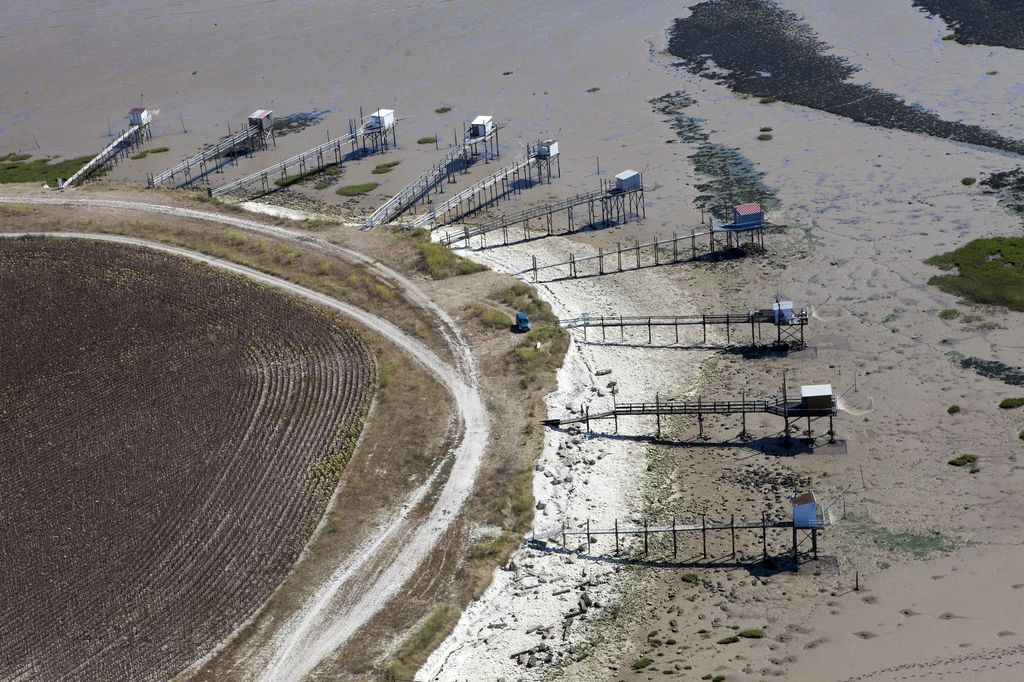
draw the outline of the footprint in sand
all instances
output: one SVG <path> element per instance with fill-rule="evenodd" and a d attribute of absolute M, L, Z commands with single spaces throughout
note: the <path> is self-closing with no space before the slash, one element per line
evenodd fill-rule
<path fill-rule="evenodd" d="M 919 613 L 914 611 L 910 609 L 902 609 L 900 612 L 903 616 L 910 617 L 921 615 Z"/>
<path fill-rule="evenodd" d="M 948 612 L 946 612 L 939 615 L 938 618 L 942 620 L 949 620 L 963 618 L 955 614 Z"/>
<path fill-rule="evenodd" d="M 862 598 L 862 601 L 867 604 L 874 604 L 878 602 L 878 599 L 875 597 L 870 595 Z"/>
<path fill-rule="evenodd" d="M 1018 584 L 1011 585 L 1012 589 L 1019 589 L 1024 588 L 1024 583 L 1020 583 Z"/>
<path fill-rule="evenodd" d="M 1003 637 L 1016 636 L 1016 633 L 1012 631 L 1006 630 L 1004 630 L 997 633 L 998 638 L 999 637 Z"/>
<path fill-rule="evenodd" d="M 935 575 L 931 576 L 932 581 L 933 580 L 939 580 L 944 578 L 946 576 L 942 575 Z"/>
<path fill-rule="evenodd" d="M 867 640 L 875 638 L 877 636 L 875 633 L 868 631 L 860 631 L 852 633 L 856 636 L 862 639 Z"/>

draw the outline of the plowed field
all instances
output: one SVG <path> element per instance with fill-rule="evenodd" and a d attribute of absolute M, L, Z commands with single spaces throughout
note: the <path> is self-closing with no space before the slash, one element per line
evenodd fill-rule
<path fill-rule="evenodd" d="M 294 562 L 319 521 L 369 408 L 374 362 L 362 340 L 337 317 L 259 285 L 145 249 L 88 242 L 26 239 L 0 241 L 0 411 L 0 571 L 4 585 L 0 608 L 0 679 L 166 679 L 210 649 L 265 600 Z"/>

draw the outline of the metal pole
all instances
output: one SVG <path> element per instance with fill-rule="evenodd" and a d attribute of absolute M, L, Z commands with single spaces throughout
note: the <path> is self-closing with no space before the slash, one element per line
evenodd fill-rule
<path fill-rule="evenodd" d="M 590 526 L 590 522 L 589 517 L 586 522 L 587 544 L 587 555 L 591 554 L 591 543 Z"/>
<path fill-rule="evenodd" d="M 644 556 L 647 557 L 648 553 L 648 522 L 645 516 L 644 521 Z"/>
<path fill-rule="evenodd" d="M 672 532 L 673 554 L 673 558 L 676 558 L 677 554 L 677 548 L 676 525 L 676 521 L 675 516 L 673 516 L 672 523 Z"/>
<path fill-rule="evenodd" d="M 763 560 L 767 562 L 767 553 L 766 530 L 766 517 L 765 512 L 762 512 L 762 534 L 763 556 Z"/>
<path fill-rule="evenodd" d="M 732 513 L 730 523 L 731 538 L 732 548 L 732 558 L 734 561 L 736 557 L 735 536 L 735 515 Z"/>
<path fill-rule="evenodd" d="M 618 557 L 620 550 L 619 545 L 618 521 L 616 517 L 614 526 L 615 540 L 615 553 Z"/>
<path fill-rule="evenodd" d="M 703 556 L 706 560 L 707 556 L 707 536 L 706 519 L 706 515 L 702 513 L 701 515 L 702 523 L 702 536 Z"/>

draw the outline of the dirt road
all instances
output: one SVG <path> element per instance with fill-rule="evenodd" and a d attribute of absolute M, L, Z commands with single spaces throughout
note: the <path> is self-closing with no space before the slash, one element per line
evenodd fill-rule
<path fill-rule="evenodd" d="M 205 211 L 126 201 L 53 197 L 22 197 L 0 196 L 0 203 L 100 207 L 118 210 L 160 213 L 214 222 L 301 243 L 364 265 L 397 287 L 413 302 L 444 322 L 444 333 L 459 366 L 453 368 L 424 345 L 389 322 L 359 308 L 314 291 L 243 266 L 185 249 L 130 237 L 88 233 L 33 233 L 58 238 L 93 239 L 145 247 L 188 258 L 285 291 L 340 312 L 391 340 L 439 378 L 453 396 L 462 425 L 461 439 L 453 452 L 454 460 L 450 475 L 426 519 L 414 528 L 405 515 L 425 496 L 433 481 L 433 477 L 414 492 L 389 522 L 381 526 L 358 553 L 340 558 L 330 578 L 309 598 L 298 614 L 284 625 L 272 653 L 255 661 L 261 669 L 248 671 L 264 679 L 303 679 L 327 656 L 343 644 L 393 597 L 435 546 L 461 508 L 473 486 L 488 439 L 488 417 L 479 391 L 473 357 L 451 320 L 410 281 L 398 273 L 358 253 L 288 229 Z M 402 551 L 380 574 L 368 580 L 369 563 L 378 550 L 402 540 Z"/>

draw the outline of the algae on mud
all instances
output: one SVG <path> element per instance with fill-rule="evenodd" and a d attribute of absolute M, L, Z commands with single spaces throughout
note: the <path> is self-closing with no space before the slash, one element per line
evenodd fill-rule
<path fill-rule="evenodd" d="M 1024 155 L 1024 142 L 1006 138 L 993 130 L 944 119 L 922 107 L 908 104 L 897 95 L 847 81 L 859 68 L 841 57 L 825 54 L 828 48 L 796 14 L 781 8 L 770 0 L 709 0 L 691 7 L 690 17 L 676 20 L 670 30 L 669 52 L 683 60 L 682 65 L 695 74 L 726 85 L 733 91 L 772 101 L 779 100 L 842 116 L 865 124 L 927 135 Z"/>

